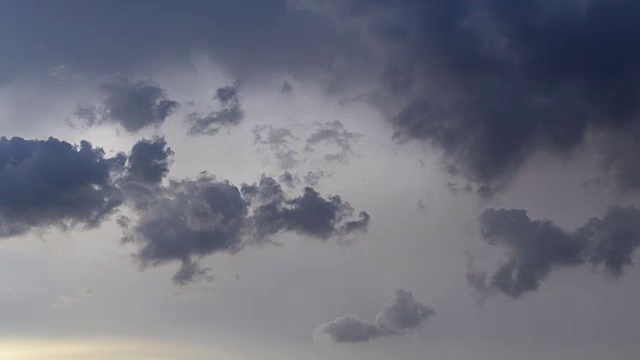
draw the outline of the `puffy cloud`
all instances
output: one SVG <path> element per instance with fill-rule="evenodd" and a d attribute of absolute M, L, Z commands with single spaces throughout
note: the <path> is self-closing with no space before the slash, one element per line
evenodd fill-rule
<path fill-rule="evenodd" d="M 435 315 L 435 311 L 431 308 L 416 301 L 410 291 L 400 289 L 396 289 L 394 302 L 384 308 L 384 310 L 378 314 L 373 322 L 360 319 L 357 315 L 348 315 L 336 318 L 332 321 L 322 325 L 316 329 L 316 334 L 327 334 L 334 342 L 341 343 L 346 343 L 367 342 L 376 338 L 383 337 L 403 335 L 417 328 L 422 324 L 427 321 L 428 317 Z"/>
<path fill-rule="evenodd" d="M 128 132 L 136 132 L 148 126 L 160 126 L 179 106 L 178 102 L 167 99 L 165 90 L 155 83 L 142 81 L 132 82 L 123 78 L 118 78 L 101 85 L 101 90 L 107 95 L 101 106 L 91 105 L 80 105 L 74 114 L 84 120 L 89 126 L 107 122 L 118 124 Z"/>
<path fill-rule="evenodd" d="M 102 149 L 93 147 L 89 142 L 84 141 L 78 146 L 53 138 L 45 140 L 27 140 L 17 137 L 9 139 L 2 137 L 0 141 L 0 236 L 4 237 L 20 235 L 32 229 L 46 228 L 52 226 L 65 229 L 78 226 L 89 228 L 97 226 L 111 214 L 122 202 L 121 194 L 114 184 L 114 178 L 121 170 L 126 159 L 124 155 L 106 159 Z"/>
<path fill-rule="evenodd" d="M 168 174 L 170 165 L 172 161 L 173 151 L 168 147 L 164 138 L 158 137 L 151 140 L 142 139 L 134 145 L 128 158 L 127 171 L 128 179 L 134 181 L 153 184 L 161 182 L 164 177 Z"/>
<path fill-rule="evenodd" d="M 263 178 L 257 186 L 242 188 L 248 196 L 252 193 L 260 197 L 260 204 L 254 212 L 255 230 L 260 238 L 268 237 L 282 231 L 292 231 L 296 233 L 325 240 L 334 236 L 345 235 L 360 231 L 366 231 L 371 217 L 365 212 L 360 212 L 360 220 L 344 221 L 353 215 L 353 209 L 349 203 L 342 200 L 340 196 L 331 196 L 326 199 L 312 188 L 304 187 L 302 196 L 290 199 L 286 198 L 279 184 L 270 178 Z"/>
<path fill-rule="evenodd" d="M 191 113 L 187 115 L 186 120 L 189 125 L 188 133 L 191 135 L 215 135 L 224 127 L 237 125 L 244 119 L 244 113 L 240 104 L 238 85 L 221 87 L 217 89 L 215 97 L 219 102 L 221 106 L 220 110 L 214 111 L 207 114 L 197 113 Z"/>
<path fill-rule="evenodd" d="M 489 244 L 501 246 L 507 249 L 507 258 L 490 277 L 487 273 L 473 270 L 468 273 L 467 278 L 470 285 L 480 291 L 482 295 L 490 295 L 499 292 L 509 297 L 518 298 L 527 292 L 536 290 L 555 268 L 574 267 L 589 264 L 593 266 L 602 266 L 611 274 L 617 277 L 621 275 L 625 267 L 632 264 L 632 255 L 640 245 L 640 210 L 633 207 L 627 208 L 612 207 L 600 218 L 592 218 L 584 225 L 572 232 L 565 231 L 549 220 L 531 220 L 525 210 L 487 209 L 480 217 L 483 237 Z"/>
<path fill-rule="evenodd" d="M 302 196 L 290 199 L 275 179 L 264 176 L 258 184 L 243 185 L 241 189 L 225 181 L 218 181 L 208 175 L 194 180 L 169 181 L 167 186 L 138 194 L 142 199 L 134 199 L 135 219 L 123 217 L 118 220 L 124 232 L 123 241 L 136 243 L 140 246 L 135 256 L 142 269 L 176 261 L 181 263 L 181 267 L 174 277 L 176 284 L 186 284 L 200 277 L 208 278 L 209 269 L 199 265 L 198 260 L 214 253 L 234 254 L 250 245 L 267 241 L 278 233 L 287 231 L 324 240 L 365 230 L 369 220 L 369 215 L 361 215 L 360 220 L 347 221 L 354 210 L 337 196 L 331 196 L 327 201 L 311 188 L 307 188 Z"/>

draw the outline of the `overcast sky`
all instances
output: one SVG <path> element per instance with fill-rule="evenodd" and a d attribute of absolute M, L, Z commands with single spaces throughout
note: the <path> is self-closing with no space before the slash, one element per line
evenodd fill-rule
<path fill-rule="evenodd" d="M 634 266 L 640 241 L 640 49 L 640 2 L 627 0 L 224 0 L 216 1 L 0 0 L 0 360 L 68 359 L 373 359 L 474 359 L 638 359 L 637 335 L 640 271 Z"/>

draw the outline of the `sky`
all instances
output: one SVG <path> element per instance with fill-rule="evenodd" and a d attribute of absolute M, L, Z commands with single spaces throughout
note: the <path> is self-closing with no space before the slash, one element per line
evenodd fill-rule
<path fill-rule="evenodd" d="M 640 353 L 635 334 L 640 315 L 640 270 L 635 267 L 640 241 L 640 65 L 640 3 L 633 0 L 227 0 L 214 1 L 0 0 L 0 311 L 0 360 L 63 359 L 192 360 L 231 359 L 423 359 L 637 359 Z"/>

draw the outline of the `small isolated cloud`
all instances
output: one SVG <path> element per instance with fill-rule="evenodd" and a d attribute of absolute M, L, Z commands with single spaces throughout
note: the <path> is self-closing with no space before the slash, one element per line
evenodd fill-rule
<path fill-rule="evenodd" d="M 315 150 L 316 146 L 321 145 L 331 145 L 336 146 L 339 150 L 338 152 L 325 155 L 324 159 L 328 161 L 334 161 L 345 162 L 349 155 L 353 154 L 352 146 L 353 142 L 360 138 L 363 135 L 346 130 L 341 122 L 336 120 L 320 124 L 319 123 L 319 128 L 309 136 L 306 140 L 305 152 L 311 152 Z"/>
<path fill-rule="evenodd" d="M 291 132 L 291 131 L 285 128 L 277 128 L 270 125 L 258 125 L 253 128 L 252 131 L 254 135 L 254 144 L 260 148 L 270 150 L 275 156 L 278 168 L 285 170 L 295 168 L 300 162 L 297 158 L 298 151 L 291 149 L 290 142 L 297 139 Z"/>
<path fill-rule="evenodd" d="M 358 315 L 348 315 L 339 317 L 325 324 L 319 326 L 316 330 L 316 335 L 328 335 L 335 343 L 350 343 L 367 342 L 374 339 L 382 337 L 399 336 L 414 330 L 427 321 L 428 317 L 435 315 L 435 311 L 430 307 L 417 302 L 410 291 L 400 289 L 396 289 L 394 302 L 383 309 L 376 317 L 374 321 L 362 320 Z"/>
<path fill-rule="evenodd" d="M 89 142 L 83 141 L 78 146 L 53 138 L 45 140 L 27 140 L 17 137 L 9 139 L 2 137 L 0 141 L 0 237 L 6 237 L 20 235 L 32 229 L 45 228 L 52 226 L 64 229 L 79 226 L 92 229 L 102 223 L 123 201 L 120 191 L 114 184 L 114 179 L 123 167 L 126 157 L 121 154 L 111 158 L 106 158 L 102 149 L 93 147 Z"/>
<path fill-rule="evenodd" d="M 323 177 L 327 176 L 324 171 L 320 170 L 316 170 L 318 171 L 309 171 L 305 174 L 304 179 L 304 183 L 309 186 L 316 186 Z"/>
<path fill-rule="evenodd" d="M 282 85 L 280 89 L 280 92 L 284 94 L 289 94 L 293 92 L 293 87 L 289 82 L 285 81 Z"/>
<path fill-rule="evenodd" d="M 214 97 L 220 103 L 220 109 L 206 113 L 199 113 L 195 112 L 187 114 L 186 121 L 189 127 L 188 135 L 207 135 L 211 136 L 217 134 L 221 128 L 239 125 L 245 116 L 240 103 L 238 84 L 235 85 L 218 88 Z"/>
<path fill-rule="evenodd" d="M 155 83 L 144 81 L 138 81 L 132 82 L 122 77 L 102 84 L 100 88 L 106 97 L 101 105 L 79 105 L 74 114 L 90 126 L 106 123 L 120 124 L 127 132 L 133 133 L 149 126 L 160 126 L 166 118 L 175 112 L 180 105 L 176 102 L 167 98 L 165 90 Z"/>
<path fill-rule="evenodd" d="M 552 271 L 565 267 L 575 267 L 588 264 L 594 267 L 603 267 L 607 272 L 615 277 L 621 276 L 625 268 L 633 264 L 632 255 L 640 245 L 640 210 L 633 207 L 626 208 L 612 207 L 600 218 L 593 218 L 573 232 L 565 231 L 549 220 L 531 220 L 525 210 L 488 209 L 484 211 L 480 218 L 483 238 L 491 245 L 502 246 L 507 250 L 507 259 L 491 274 L 471 269 L 467 275 L 468 283 L 484 296 L 500 293 L 512 298 L 519 298 L 526 293 L 537 290 Z"/>
<path fill-rule="evenodd" d="M 60 295 L 57 300 L 53 305 L 54 308 L 58 308 L 67 310 L 72 308 L 78 303 L 84 299 L 89 298 L 94 296 L 94 290 L 90 288 L 86 288 L 76 294 L 72 295 Z"/>
<path fill-rule="evenodd" d="M 300 183 L 300 181 L 298 177 L 288 171 L 285 171 L 281 176 L 280 174 L 279 181 L 282 183 L 288 188 L 295 188 L 298 183 Z"/>

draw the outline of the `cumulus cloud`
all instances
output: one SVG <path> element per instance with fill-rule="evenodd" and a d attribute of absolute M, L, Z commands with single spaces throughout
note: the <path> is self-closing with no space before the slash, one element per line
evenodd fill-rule
<path fill-rule="evenodd" d="M 90 126 L 103 123 L 112 123 L 120 125 L 128 132 L 133 133 L 149 126 L 159 126 L 180 106 L 177 102 L 167 98 L 165 90 L 154 82 L 138 81 L 133 82 L 123 78 L 118 78 L 101 85 L 101 90 L 107 95 L 101 105 L 82 105 L 77 108 L 75 115 L 86 122 Z"/>
<path fill-rule="evenodd" d="M 624 269 L 632 264 L 632 255 L 640 245 L 640 210 L 633 207 L 626 208 L 612 207 L 600 218 L 592 218 L 584 225 L 574 231 L 565 231 L 549 220 L 531 220 L 525 210 L 487 209 L 480 217 L 483 238 L 490 244 L 504 247 L 507 251 L 507 259 L 491 274 L 474 270 L 467 274 L 468 283 L 484 296 L 500 293 L 512 298 L 518 298 L 528 292 L 537 290 L 541 284 L 553 270 L 565 267 L 575 267 L 588 264 L 594 267 L 602 267 L 615 278 L 623 274 Z"/>
<path fill-rule="evenodd" d="M 435 315 L 435 311 L 430 307 L 417 302 L 410 291 L 400 289 L 396 289 L 394 302 L 383 309 L 376 317 L 374 321 L 370 321 L 362 320 L 358 315 L 348 315 L 337 318 L 330 322 L 319 326 L 316 330 L 317 335 L 328 335 L 334 342 L 341 343 L 348 343 L 367 342 L 376 338 L 403 335 L 417 328 L 427 321 L 428 317 Z"/>
<path fill-rule="evenodd" d="M 111 214 L 122 202 L 121 194 L 114 184 L 113 179 L 121 170 L 126 159 L 124 155 L 106 158 L 102 149 L 93 147 L 89 142 L 83 141 L 78 146 L 53 138 L 45 140 L 27 140 L 17 137 L 9 139 L 2 137 L 0 141 L 0 236 L 4 237 L 20 235 L 32 229 L 40 229 L 52 226 L 64 229 L 79 226 L 85 228 L 96 227 Z"/>
<path fill-rule="evenodd" d="M 170 262 L 181 262 L 181 267 L 174 277 L 175 284 L 186 284 L 198 278 L 207 278 L 209 270 L 198 263 L 199 259 L 215 253 L 235 254 L 250 245 L 270 241 L 271 237 L 281 232 L 291 232 L 324 240 L 366 230 L 369 220 L 368 214 L 362 213 L 359 220 L 348 220 L 354 210 L 338 196 L 322 197 L 313 189 L 307 187 L 302 196 L 293 198 L 287 196 L 278 182 L 270 177 L 263 177 L 258 184 L 244 185 L 240 189 L 226 181 L 218 181 L 213 177 L 204 175 L 195 180 L 170 180 L 168 185 L 142 194 L 143 200 L 137 199 L 135 204 L 144 203 L 144 206 L 135 206 L 136 219 L 121 217 L 118 222 L 124 233 L 123 241 L 140 245 L 135 257 L 142 269 L 158 266 Z"/>
<path fill-rule="evenodd" d="M 188 135 L 216 135 L 222 127 L 236 126 L 244 119 L 244 113 L 241 107 L 239 95 L 239 88 L 237 84 L 235 85 L 218 88 L 216 92 L 215 98 L 220 104 L 220 109 L 206 114 L 200 113 L 191 113 L 187 115 L 186 120 L 189 126 Z"/>
<path fill-rule="evenodd" d="M 134 145 L 128 158 L 127 169 L 127 176 L 129 180 L 145 183 L 152 183 L 150 184 L 160 183 L 164 177 L 168 174 L 174 152 L 167 145 L 165 139 L 161 137 L 157 137 L 151 140 L 142 139 Z"/>

